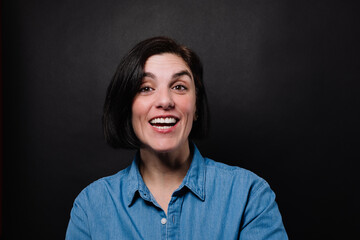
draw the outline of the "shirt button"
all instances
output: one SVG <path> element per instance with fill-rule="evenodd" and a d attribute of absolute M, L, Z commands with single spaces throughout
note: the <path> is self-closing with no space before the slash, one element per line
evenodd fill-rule
<path fill-rule="evenodd" d="M 166 218 L 162 218 L 161 221 L 161 222 L 163 225 L 167 223 L 167 219 Z"/>

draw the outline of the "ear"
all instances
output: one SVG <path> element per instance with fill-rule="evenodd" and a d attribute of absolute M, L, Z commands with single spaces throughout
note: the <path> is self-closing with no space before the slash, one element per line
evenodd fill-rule
<path fill-rule="evenodd" d="M 197 121 L 198 117 L 198 114 L 196 110 L 195 112 L 193 121 Z"/>
<path fill-rule="evenodd" d="M 197 104 L 195 103 L 194 111 L 193 120 L 193 121 L 197 121 L 198 117 Z"/>

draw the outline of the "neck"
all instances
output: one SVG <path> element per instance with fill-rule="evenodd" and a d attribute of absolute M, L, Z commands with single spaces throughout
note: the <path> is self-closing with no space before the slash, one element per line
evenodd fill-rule
<path fill-rule="evenodd" d="M 160 153 L 147 148 L 140 148 L 140 156 L 141 160 L 139 164 L 140 172 L 145 183 L 156 200 L 166 214 L 169 202 L 173 193 L 181 184 L 191 164 L 191 156 L 188 141 L 182 147 L 175 151 Z"/>
<path fill-rule="evenodd" d="M 141 159 L 140 164 L 140 171 L 144 181 L 148 187 L 151 186 L 158 186 L 164 188 L 170 188 L 175 190 L 181 183 L 187 172 L 190 166 L 191 162 L 191 155 L 189 145 L 187 141 L 180 149 L 175 151 L 162 153 L 156 152 L 150 149 L 146 148 L 140 148 L 140 155 Z"/>

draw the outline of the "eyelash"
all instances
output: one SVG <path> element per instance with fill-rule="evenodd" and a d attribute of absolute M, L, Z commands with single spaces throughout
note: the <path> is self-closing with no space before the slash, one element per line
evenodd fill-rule
<path fill-rule="evenodd" d="M 146 86 L 141 88 L 140 87 L 139 92 L 149 92 L 153 90 L 151 87 Z"/>
<path fill-rule="evenodd" d="M 171 88 L 178 91 L 183 91 L 188 90 L 186 89 L 188 88 L 183 85 L 177 85 Z M 148 86 L 146 86 L 141 88 L 140 87 L 139 92 L 149 92 L 154 90 L 154 89 Z"/>
<path fill-rule="evenodd" d="M 180 91 L 183 91 L 188 90 L 186 89 L 188 88 L 183 85 L 177 85 L 172 88 L 172 89 Z M 179 89 L 180 88 L 182 89 Z"/>

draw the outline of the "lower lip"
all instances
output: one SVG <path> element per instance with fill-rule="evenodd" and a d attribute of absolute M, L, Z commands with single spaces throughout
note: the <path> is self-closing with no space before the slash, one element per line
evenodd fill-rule
<path fill-rule="evenodd" d="M 157 132 L 165 134 L 165 133 L 169 133 L 173 131 L 174 131 L 177 126 L 179 122 L 179 120 L 175 125 L 169 128 L 167 128 L 161 129 L 154 126 L 150 124 L 151 127 Z"/>

